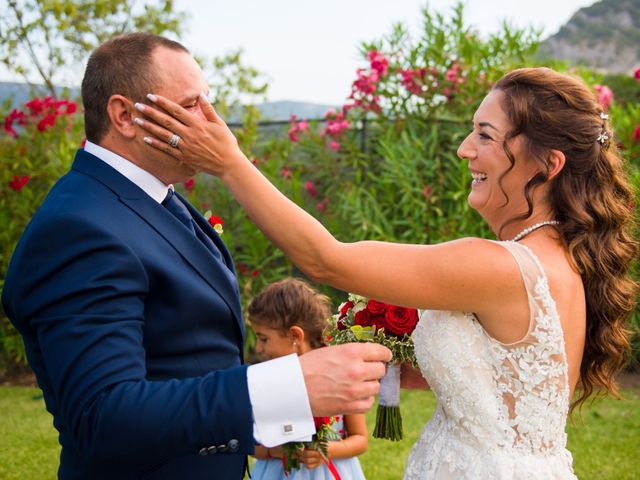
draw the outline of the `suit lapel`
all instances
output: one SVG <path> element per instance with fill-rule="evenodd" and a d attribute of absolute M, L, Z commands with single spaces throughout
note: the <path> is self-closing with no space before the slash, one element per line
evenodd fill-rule
<path fill-rule="evenodd" d="M 174 216 L 150 197 L 141 189 L 104 162 L 83 150 L 79 150 L 72 168 L 89 175 L 107 186 L 118 196 L 120 201 L 130 209 L 168 241 L 182 257 L 225 301 L 233 313 L 241 331 L 244 336 L 244 326 L 237 283 L 231 257 L 224 244 L 208 223 L 190 204 L 180 197 L 204 231 L 209 235 L 220 250 L 227 266 L 216 260 L 208 249 L 196 237 L 186 230 Z M 223 271 L 228 268 L 228 272 Z"/>

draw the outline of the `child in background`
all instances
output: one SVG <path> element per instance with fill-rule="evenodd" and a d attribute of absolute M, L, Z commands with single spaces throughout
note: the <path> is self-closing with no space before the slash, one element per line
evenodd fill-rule
<path fill-rule="evenodd" d="M 323 334 L 331 314 L 330 303 L 327 297 L 319 293 L 303 281 L 291 277 L 271 284 L 261 291 L 251 302 L 248 308 L 249 320 L 256 335 L 256 353 L 265 360 L 287 355 L 293 353 L 300 355 L 314 349 L 324 346 Z M 328 458 L 332 460 L 342 480 L 365 480 L 357 455 L 366 452 L 368 445 L 367 431 L 364 414 L 337 416 L 336 421 L 332 426 L 342 439 L 328 443 Z M 292 471 L 286 476 L 283 467 L 283 451 L 281 447 L 268 448 L 257 444 L 254 454 L 256 458 L 251 474 L 252 480 L 334 480 L 334 476 L 327 467 L 318 451 L 307 449 L 299 453 L 301 469 Z"/>

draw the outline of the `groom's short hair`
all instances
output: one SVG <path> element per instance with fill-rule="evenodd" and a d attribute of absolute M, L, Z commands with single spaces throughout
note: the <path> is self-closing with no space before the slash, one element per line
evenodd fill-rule
<path fill-rule="evenodd" d="M 147 93 L 156 89 L 159 80 L 151 60 L 153 51 L 159 47 L 190 53 L 183 45 L 175 41 L 153 34 L 138 32 L 119 35 L 112 38 L 95 49 L 88 60 L 81 88 L 84 110 L 86 139 L 95 143 L 100 141 L 108 131 L 110 123 L 107 113 L 107 105 L 110 97 L 115 94 L 120 94 L 135 102 L 143 101 Z"/>

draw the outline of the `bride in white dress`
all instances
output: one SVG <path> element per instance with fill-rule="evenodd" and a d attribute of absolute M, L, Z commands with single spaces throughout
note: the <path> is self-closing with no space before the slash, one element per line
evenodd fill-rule
<path fill-rule="evenodd" d="M 502 242 L 469 237 L 434 245 L 412 245 L 381 242 L 340 243 L 318 222 L 275 189 L 240 151 L 234 137 L 203 96 L 194 115 L 157 94 L 156 108 L 144 108 L 148 146 L 221 178 L 258 226 L 312 280 L 383 301 L 425 310 L 414 335 L 419 366 L 437 397 L 438 407 L 408 459 L 404 479 L 573 479 L 572 460 L 566 448 L 565 424 L 575 389 L 579 386 L 576 403 L 583 401 L 598 387 L 616 394 L 615 375 L 622 367 L 629 345 L 624 327 L 635 301 L 637 288 L 628 273 L 637 251 L 637 243 L 632 237 L 633 195 L 612 138 L 609 122 L 593 94 L 582 82 L 545 68 L 514 70 L 501 79 L 483 101 L 474 116 L 472 130 L 457 151 L 468 164 L 472 178 L 468 204 L 482 215 Z M 182 137 L 177 149 L 166 144 L 174 133 Z"/>

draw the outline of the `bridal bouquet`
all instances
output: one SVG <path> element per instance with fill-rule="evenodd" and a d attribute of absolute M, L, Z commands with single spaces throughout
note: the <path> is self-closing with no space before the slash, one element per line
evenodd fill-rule
<path fill-rule="evenodd" d="M 416 309 L 391 305 L 349 293 L 348 301 L 339 306 L 339 311 L 333 318 L 333 324 L 328 333 L 329 344 L 341 344 L 355 342 L 372 342 L 382 344 L 392 351 L 393 357 L 381 382 L 376 420 L 373 437 L 396 441 L 402 439 L 402 420 L 399 407 L 400 387 L 400 364 L 406 362 L 417 366 L 411 335 L 418 321 L 418 314 Z"/>
<path fill-rule="evenodd" d="M 300 461 L 297 455 L 298 450 L 311 449 L 319 451 L 325 464 L 336 480 L 342 480 L 332 460 L 328 458 L 328 441 L 340 440 L 340 437 L 334 430 L 332 426 L 335 421 L 335 417 L 313 417 L 317 434 L 314 434 L 311 441 L 305 442 L 292 442 L 282 445 L 284 453 L 282 460 L 286 478 L 293 469 L 300 469 Z"/>

